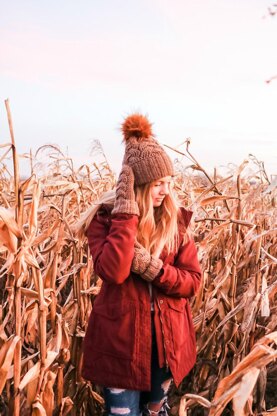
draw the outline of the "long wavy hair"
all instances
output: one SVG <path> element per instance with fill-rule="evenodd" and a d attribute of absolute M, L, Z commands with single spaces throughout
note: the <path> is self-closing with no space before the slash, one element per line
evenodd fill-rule
<path fill-rule="evenodd" d="M 153 203 L 151 195 L 151 188 L 154 183 L 149 183 L 141 186 L 136 186 L 135 190 L 136 196 L 136 200 L 138 204 L 140 213 L 140 218 L 138 227 L 137 240 L 153 255 L 158 257 L 163 249 L 165 248 L 168 253 L 176 250 L 179 244 L 178 220 L 179 204 L 170 186 L 169 193 L 165 197 L 160 207 L 153 207 Z"/>
<path fill-rule="evenodd" d="M 170 186 L 169 190 L 169 194 L 166 195 L 161 206 L 154 208 L 151 195 L 151 188 L 154 183 L 149 183 L 135 188 L 136 198 L 140 212 L 139 223 L 138 227 L 137 240 L 157 258 L 164 248 L 169 252 L 177 250 L 180 243 L 179 239 L 178 222 L 178 215 L 180 215 L 179 204 Z M 102 205 L 113 207 L 115 200 L 115 190 L 105 192 L 97 201 L 96 200 L 87 211 L 83 213 L 79 221 L 75 222 L 71 226 L 72 231 L 75 236 L 80 238 L 85 234 L 88 227 L 94 216 Z M 181 237 L 181 244 L 186 243 L 191 236 L 191 233 L 189 229 L 185 229 Z"/>

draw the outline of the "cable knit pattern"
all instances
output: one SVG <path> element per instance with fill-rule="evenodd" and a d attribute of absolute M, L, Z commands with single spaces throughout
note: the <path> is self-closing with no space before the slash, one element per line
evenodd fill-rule
<path fill-rule="evenodd" d="M 125 142 L 125 151 L 123 163 L 131 167 L 134 174 L 135 182 L 136 185 L 141 185 L 152 182 L 161 178 L 174 175 L 174 170 L 172 161 L 159 143 L 154 137 L 152 130 L 152 125 L 146 116 L 136 113 L 127 117 L 122 125 L 122 130 Z"/>
<path fill-rule="evenodd" d="M 134 256 L 132 263 L 131 270 L 136 273 L 141 275 L 142 274 L 146 271 L 151 260 L 151 256 L 149 252 L 142 246 L 137 242 L 135 243 Z"/>
<path fill-rule="evenodd" d="M 134 175 L 132 170 L 133 169 L 126 165 L 123 166 L 118 179 L 116 189 L 116 198 L 114 208 L 112 211 L 112 214 L 121 213 L 125 213 L 130 214 L 139 215 L 139 209 L 137 204 L 135 200 L 134 183 Z"/>
<path fill-rule="evenodd" d="M 141 141 L 133 137 L 127 141 L 125 151 L 124 162 L 131 167 L 134 173 L 135 181 L 136 185 L 140 185 L 154 181 L 166 176 L 173 176 L 174 172 L 173 165 L 169 157 L 157 141 L 153 138 L 148 138 Z"/>
<path fill-rule="evenodd" d="M 162 269 L 163 263 L 161 259 L 153 258 L 155 257 L 151 256 L 151 260 L 148 267 L 147 267 L 146 271 L 142 274 L 142 278 L 148 281 L 153 281 Z"/>
<path fill-rule="evenodd" d="M 162 260 L 153 257 L 141 244 L 136 241 L 135 243 L 134 256 L 132 263 L 131 270 L 135 273 L 139 274 L 144 280 L 151 282 L 159 273 L 163 265 Z"/>

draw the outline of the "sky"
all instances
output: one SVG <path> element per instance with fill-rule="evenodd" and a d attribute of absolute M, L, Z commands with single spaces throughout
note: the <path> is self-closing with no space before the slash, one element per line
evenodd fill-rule
<path fill-rule="evenodd" d="M 153 129 L 159 142 L 175 147 L 190 136 L 191 140 L 190 150 L 201 165 L 210 170 L 232 164 L 239 165 L 251 153 L 264 162 L 269 174 L 277 174 L 277 80 L 266 81 L 277 75 L 277 16 L 269 16 L 268 7 L 273 8 L 274 1 L 255 0 L 88 0 L 8 1 L 0 0 L 0 144 L 10 141 L 4 101 L 9 98 L 18 152 L 22 154 L 46 144 L 56 144 L 74 160 L 75 166 L 94 163 L 90 151 L 93 139 L 100 140 L 108 161 L 115 172 L 119 173 L 124 149 L 120 128 L 123 118 L 136 110 L 146 114 L 153 123 Z M 21 158 L 20 165 L 21 173 L 28 174 L 29 164 Z M 172 158 L 177 157 L 174 152 L 168 151 Z M 184 151 L 184 146 L 178 149 Z"/>

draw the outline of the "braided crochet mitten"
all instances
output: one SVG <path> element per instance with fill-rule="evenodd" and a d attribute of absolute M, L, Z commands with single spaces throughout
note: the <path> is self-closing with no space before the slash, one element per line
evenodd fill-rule
<path fill-rule="evenodd" d="M 148 250 L 145 249 L 141 244 L 136 241 L 135 244 L 134 257 L 132 263 L 131 270 L 135 273 L 139 274 L 144 280 L 151 282 L 159 273 L 163 265 L 162 260 L 156 258 L 151 255 Z"/>
<path fill-rule="evenodd" d="M 139 215 L 139 211 L 137 203 L 135 199 L 134 184 L 134 175 L 132 169 L 127 165 L 123 165 L 122 169 L 119 176 L 116 187 L 116 198 L 114 207 L 111 214 L 123 213 Z"/>

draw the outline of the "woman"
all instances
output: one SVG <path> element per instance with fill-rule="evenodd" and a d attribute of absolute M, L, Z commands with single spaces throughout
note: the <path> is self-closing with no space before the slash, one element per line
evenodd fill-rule
<path fill-rule="evenodd" d="M 88 227 L 87 235 L 96 273 L 103 281 L 101 290 L 95 301 L 84 342 L 83 376 L 104 388 L 103 392 L 108 415 L 167 415 L 166 395 L 172 379 L 177 387 L 195 363 L 196 355 L 195 337 L 188 299 L 194 295 L 199 285 L 201 275 L 195 244 L 188 236 L 187 229 L 192 213 L 177 206 L 172 194 L 173 165 L 167 154 L 153 137 L 151 126 L 147 118 L 139 114 L 133 114 L 125 119 L 122 128 L 125 141 L 125 152 L 122 169 L 117 183 L 114 206 L 102 204 Z"/>

